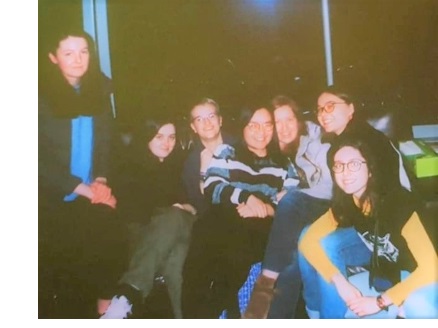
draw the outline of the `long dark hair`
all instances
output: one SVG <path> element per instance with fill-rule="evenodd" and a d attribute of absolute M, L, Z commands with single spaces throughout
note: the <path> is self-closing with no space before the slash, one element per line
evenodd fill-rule
<path fill-rule="evenodd" d="M 355 138 L 345 139 L 333 143 L 327 155 L 328 164 L 331 169 L 334 164 L 334 157 L 338 150 L 344 147 L 351 147 L 359 151 L 367 163 L 369 174 L 367 186 L 359 201 L 359 207 L 355 206 L 352 195 L 348 195 L 335 183 L 333 185 L 333 197 L 332 210 L 336 220 L 340 226 L 349 226 L 358 222 L 363 216 L 362 209 L 365 202 L 369 202 L 370 206 L 370 213 L 366 215 L 373 220 L 378 220 L 380 225 L 384 228 L 387 224 L 391 225 L 396 218 L 398 209 L 402 208 L 409 208 L 408 211 L 419 206 L 419 201 L 415 194 L 407 191 L 400 185 L 392 186 L 389 190 L 387 185 L 383 185 L 382 176 L 379 171 L 381 168 L 377 166 L 376 157 L 375 153 L 369 144 L 364 140 L 360 138 Z M 335 182 L 335 178 L 333 171 L 331 170 L 332 177 Z"/>
<path fill-rule="evenodd" d="M 153 117 L 148 117 L 144 119 L 140 125 L 136 127 L 134 134 L 133 141 L 133 155 L 137 157 L 140 156 L 141 160 L 145 160 L 151 162 L 158 162 L 158 160 L 154 154 L 149 150 L 148 144 L 156 135 L 161 128 L 162 127 L 167 124 L 171 124 L 174 125 L 176 133 L 176 144 L 173 150 L 165 160 L 167 162 L 175 157 L 178 147 L 178 130 L 177 125 L 174 120 L 168 117 L 161 115 L 156 115 Z"/>
<path fill-rule="evenodd" d="M 274 125 L 273 130 L 273 137 L 276 133 L 274 121 L 272 113 L 272 108 L 270 104 L 260 103 L 255 104 L 250 104 L 242 107 L 240 111 L 237 123 L 238 132 L 240 135 L 241 140 L 240 141 L 242 147 L 247 148 L 247 146 L 243 136 L 243 132 L 245 127 L 247 126 L 251 119 L 257 111 L 261 109 L 265 109 L 268 111 Z M 278 144 L 274 142 L 274 137 L 267 146 L 267 151 L 269 155 L 279 152 Z"/>
<path fill-rule="evenodd" d="M 359 201 L 359 209 L 355 204 L 352 196 L 347 194 L 335 183 L 333 185 L 333 197 L 332 210 L 336 221 L 338 222 L 339 226 L 350 226 L 358 222 L 356 221 L 363 218 L 362 208 L 365 202 L 369 202 L 371 211 L 368 215 L 371 217 L 377 217 L 380 210 L 381 200 L 382 195 L 381 190 L 383 189 L 379 185 L 379 181 L 376 181 L 376 170 L 377 170 L 375 157 L 373 152 L 369 145 L 364 141 L 359 139 L 347 139 L 333 144 L 327 155 L 328 163 L 332 176 L 334 182 L 335 180 L 335 175 L 332 169 L 334 162 L 334 156 L 342 147 L 351 147 L 359 151 L 365 160 L 368 168 L 369 174 L 367 185 L 365 190 Z"/>
<path fill-rule="evenodd" d="M 370 264 L 369 287 L 373 286 L 378 291 L 386 290 L 400 281 L 400 269 L 408 267 L 415 263 L 411 253 L 408 254 L 408 246 L 401 236 L 401 232 L 405 223 L 419 207 L 418 199 L 400 186 L 396 186 L 389 192 L 380 185 L 381 181 L 377 180 L 382 176 L 376 173 L 380 168 L 376 166 L 375 156 L 370 146 L 365 141 L 357 139 L 353 140 L 349 139 L 333 145 L 328 154 L 329 167 L 333 167 L 335 154 L 339 149 L 349 146 L 359 151 L 366 161 L 370 173 L 366 189 L 359 202 L 359 208 L 354 203 L 353 197 L 343 192 L 335 182 L 332 210 L 335 219 L 341 227 L 353 226 L 361 233 L 367 232 L 374 238 L 372 254 Z M 390 232 L 392 233 L 392 241 L 398 248 L 402 247 L 406 253 L 407 262 L 403 264 L 396 262 L 389 261 L 383 256 L 379 255 L 378 246 L 378 237 Z M 369 213 L 363 213 L 363 206 L 366 201 L 370 204 Z"/>
<path fill-rule="evenodd" d="M 308 133 L 304 118 L 301 110 L 296 101 L 284 95 L 278 95 L 273 98 L 271 102 L 272 106 L 271 111 L 273 116 L 275 117 L 275 110 L 280 107 L 284 106 L 288 106 L 292 111 L 296 118 L 298 123 L 298 131 L 297 136 L 290 146 L 288 144 L 288 155 L 294 158 L 297 152 L 300 142 L 300 137 Z M 276 132 L 273 138 L 276 143 L 279 144 L 278 136 Z"/>
<path fill-rule="evenodd" d="M 363 226 L 364 222 L 377 222 L 382 230 L 394 228 L 394 224 L 400 221 L 398 216 L 403 216 L 403 212 L 421 211 L 421 200 L 416 192 L 409 192 L 400 185 L 386 186 L 385 180 L 380 171 L 382 168 L 378 166 L 376 156 L 370 144 L 365 140 L 359 137 L 354 138 L 338 140 L 331 147 L 327 155 L 328 164 L 331 169 L 334 164 L 334 156 L 342 147 L 351 147 L 359 151 L 365 160 L 369 173 L 366 189 L 359 200 L 359 206 L 355 205 L 352 195 L 347 194 L 335 183 L 333 185 L 333 190 L 332 209 L 335 219 L 339 224 L 339 226 Z M 369 205 L 370 212 L 366 214 L 366 220 L 361 220 L 365 218 L 363 212 L 365 202 Z M 335 173 L 331 170 L 332 178 L 335 181 Z"/>
<path fill-rule="evenodd" d="M 80 88 L 79 93 L 68 83 L 57 66 L 47 60 L 47 65 L 41 69 L 39 76 L 39 93 L 47 103 L 52 114 L 57 117 L 63 117 L 72 118 L 81 115 L 94 115 L 110 109 L 109 94 L 111 91 L 111 84 L 109 79 L 101 73 L 95 44 L 91 36 L 83 30 L 75 28 L 67 28 L 63 30 L 53 31 L 49 37 L 49 41 L 44 48 L 47 52 L 45 55 L 51 54 L 55 55 L 61 41 L 71 36 L 83 38 L 87 41 L 90 56 L 88 70 L 81 79 Z"/>
<path fill-rule="evenodd" d="M 321 94 L 325 93 L 329 93 L 336 96 L 341 99 L 347 104 L 351 104 L 356 102 L 357 100 L 347 86 L 343 85 L 332 85 L 321 88 L 319 91 L 318 96 L 318 98 Z"/>
<path fill-rule="evenodd" d="M 366 121 L 366 111 L 364 111 L 364 106 L 365 106 L 363 97 L 359 91 L 354 86 L 348 85 L 337 83 L 339 84 L 324 87 L 320 88 L 316 99 L 324 93 L 328 93 L 334 95 L 343 100 L 346 104 L 350 105 L 353 104 L 355 109 L 353 114 L 352 121 Z M 316 107 L 315 110 L 316 113 Z"/>

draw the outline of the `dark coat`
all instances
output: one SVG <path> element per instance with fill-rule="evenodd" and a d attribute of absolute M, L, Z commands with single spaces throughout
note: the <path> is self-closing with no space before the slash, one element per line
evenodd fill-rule
<path fill-rule="evenodd" d="M 119 164 L 117 168 L 114 172 L 114 177 L 112 181 L 112 190 L 118 200 L 117 205 L 119 215 L 126 221 L 134 222 L 147 223 L 154 212 L 159 208 L 169 207 L 176 203 L 184 203 L 185 201 L 181 186 L 182 154 L 176 148 L 162 163 L 148 151 L 136 149 L 136 154 L 126 154 L 120 156 L 127 159 Z M 133 149 L 128 149 L 127 152 L 133 151 Z"/>
<path fill-rule="evenodd" d="M 78 184 L 82 182 L 80 178 L 70 175 L 71 143 L 71 120 L 80 114 L 79 110 L 75 113 L 58 115 L 59 111 L 55 109 L 49 95 L 45 94 L 39 94 L 38 125 L 38 173 L 40 196 L 51 200 L 55 199 L 62 201 L 65 195 L 71 193 Z M 94 102 L 92 107 L 97 107 L 93 113 L 86 113 L 93 117 L 94 125 L 93 135 L 94 139 L 93 162 L 93 168 L 92 177 L 108 177 L 109 171 L 110 153 L 113 119 L 109 97 L 109 93 L 106 93 L 106 97 L 102 97 L 99 103 Z M 70 99 L 66 97 L 65 102 L 67 107 L 71 104 Z M 85 108 L 88 100 L 82 100 L 81 103 Z M 57 105 L 62 107 L 62 102 L 57 98 Z M 57 89 L 52 92 L 56 93 Z"/>

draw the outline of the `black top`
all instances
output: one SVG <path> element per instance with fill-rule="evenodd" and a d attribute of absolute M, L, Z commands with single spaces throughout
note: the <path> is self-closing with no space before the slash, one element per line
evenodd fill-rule
<path fill-rule="evenodd" d="M 380 292 L 389 288 L 400 281 L 400 271 L 405 270 L 412 272 L 417 265 L 405 239 L 402 235 L 402 230 L 406 223 L 411 217 L 413 213 L 421 210 L 419 204 L 418 199 L 414 198 L 413 194 L 402 188 L 400 188 L 378 199 L 380 210 L 376 217 L 367 217 L 358 210 L 352 221 L 353 225 L 366 245 L 374 251 L 370 263 L 370 287 L 373 286 Z"/>
<path fill-rule="evenodd" d="M 181 186 L 182 155 L 176 148 L 162 163 L 146 149 L 146 154 L 136 154 L 137 159 L 124 161 L 119 165 L 114 174 L 112 189 L 117 199 L 117 208 L 120 215 L 124 220 L 136 222 L 147 222 L 156 208 L 172 206 L 175 203 L 186 203 Z"/>
<path fill-rule="evenodd" d="M 92 97 L 86 92 L 75 93 L 71 86 L 63 86 L 72 93 L 77 100 L 73 104 L 78 107 L 73 113 L 71 97 L 53 97 L 59 91 L 55 89 L 50 93 L 40 92 L 39 97 L 38 122 L 38 159 L 39 199 L 56 200 L 63 201 L 64 196 L 71 193 L 78 184 L 82 182 L 80 178 L 75 177 L 70 174 L 71 142 L 71 120 L 79 115 L 92 116 L 94 124 L 93 135 L 94 140 L 93 151 L 93 177 L 108 177 L 109 173 L 110 153 L 113 120 L 108 89 L 102 87 L 99 92 L 107 89 L 106 96 L 92 102 L 92 107 L 96 109 L 92 112 L 81 111 L 86 107 Z M 102 76 L 102 84 L 109 83 L 108 79 Z"/>

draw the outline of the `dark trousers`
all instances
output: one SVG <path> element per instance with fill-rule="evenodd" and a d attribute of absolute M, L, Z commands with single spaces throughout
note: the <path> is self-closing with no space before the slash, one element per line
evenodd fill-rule
<path fill-rule="evenodd" d="M 272 218 L 261 219 L 255 218 L 241 219 L 235 209 L 225 209 L 218 207 L 195 223 L 192 235 L 192 240 L 184 271 L 183 294 L 183 312 L 184 318 L 218 318 L 223 309 L 227 309 L 229 318 L 235 318 L 240 317 L 237 294 L 240 288 L 246 279 L 252 264 L 261 261 L 272 222 Z"/>
<path fill-rule="evenodd" d="M 73 202 L 61 202 L 52 205 L 51 200 L 39 200 L 39 317 L 75 318 L 92 318 L 97 316 L 96 309 L 97 298 L 111 299 L 118 280 L 127 265 L 127 237 L 125 225 L 117 216 L 116 211 L 105 205 L 97 204 L 93 205 L 86 199 L 80 197 Z"/>
<path fill-rule="evenodd" d="M 263 264 L 263 268 L 280 273 L 276 283 L 276 292 L 269 311 L 268 318 L 279 318 L 283 319 L 295 317 L 295 311 L 299 298 L 302 284 L 297 259 L 297 253 L 298 241 L 300 234 L 304 227 L 312 223 L 328 210 L 330 205 L 329 201 L 312 197 L 299 191 L 291 190 L 283 197 L 277 207 L 264 258 Z"/>
<path fill-rule="evenodd" d="M 182 318 L 181 309 L 182 271 L 189 247 L 193 223 L 195 222 L 196 216 L 184 210 L 171 206 L 167 208 L 157 208 L 151 218 L 148 224 L 143 225 L 136 239 L 128 269 L 121 278 L 119 283 L 134 286 L 138 289 L 143 298 L 147 297 L 153 287 L 154 281 L 154 277 L 158 274 L 162 274 L 165 279 L 174 313 L 176 318 Z"/>

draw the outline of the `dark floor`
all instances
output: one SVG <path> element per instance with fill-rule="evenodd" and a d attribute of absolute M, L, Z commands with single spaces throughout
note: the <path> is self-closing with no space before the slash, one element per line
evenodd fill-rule
<path fill-rule="evenodd" d="M 173 316 L 165 284 L 157 284 L 149 296 L 146 300 L 141 318 L 150 319 L 169 319 L 173 318 Z M 301 299 L 298 305 L 296 316 L 297 319 L 307 319 L 308 317 L 305 311 L 304 303 Z"/>
<path fill-rule="evenodd" d="M 149 295 L 146 299 L 144 304 L 141 309 L 135 311 L 135 319 L 172 319 L 173 315 L 165 283 L 159 283 L 157 282 Z M 62 293 L 53 293 L 48 297 L 40 297 L 38 307 L 39 305 L 39 319 L 53 319 L 76 318 L 93 318 L 94 314 L 86 313 L 71 312 L 76 305 L 69 303 L 66 307 L 66 302 L 63 298 Z M 300 300 L 296 313 L 296 319 L 303 319 L 308 318 L 304 308 L 304 304 L 302 300 Z M 88 308 L 95 308 L 93 304 L 89 304 Z M 51 293 L 45 293 L 46 295 Z M 84 304 L 79 305 L 83 306 Z"/>

